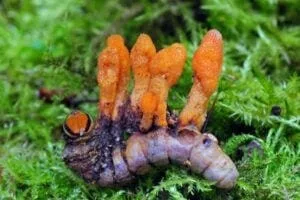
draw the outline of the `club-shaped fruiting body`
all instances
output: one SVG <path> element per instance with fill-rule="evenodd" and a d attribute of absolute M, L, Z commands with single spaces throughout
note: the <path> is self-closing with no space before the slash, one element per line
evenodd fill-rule
<path fill-rule="evenodd" d="M 222 40 L 221 34 L 215 30 L 211 30 L 204 37 L 193 58 L 194 81 L 187 104 L 179 116 L 167 111 L 166 102 L 169 88 L 176 83 L 182 71 L 186 56 L 186 52 L 184 46 L 180 44 L 175 44 L 157 52 L 149 36 L 142 34 L 138 39 L 132 50 L 130 55 L 121 36 L 115 35 L 108 38 L 106 47 L 101 53 L 98 60 L 98 82 L 101 93 L 99 103 L 100 115 L 92 129 L 86 128 L 89 116 L 82 112 L 74 113 L 68 116 L 64 126 L 67 133 L 66 144 L 63 154 L 63 159 L 68 166 L 88 182 L 102 186 L 113 186 L 126 185 L 137 177 L 149 172 L 155 166 L 167 166 L 173 164 L 184 166 L 197 174 L 201 174 L 207 179 L 215 182 L 217 187 L 224 188 L 232 188 L 235 184 L 238 177 L 238 172 L 233 162 L 220 148 L 217 140 L 212 134 L 199 132 L 205 118 L 208 100 L 217 87 L 218 79 L 221 70 L 223 53 Z M 129 98 L 126 90 L 129 79 L 129 66 L 132 66 L 135 80 L 135 84 L 133 92 Z M 124 138 L 125 130 L 129 130 L 129 139 Z M 82 130 L 89 130 L 82 134 Z"/>

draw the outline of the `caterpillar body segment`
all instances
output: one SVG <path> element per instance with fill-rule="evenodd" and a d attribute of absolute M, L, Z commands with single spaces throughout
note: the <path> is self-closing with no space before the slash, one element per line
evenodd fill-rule
<path fill-rule="evenodd" d="M 194 82 L 190 92 L 187 104 L 178 118 L 174 113 L 167 111 L 167 101 L 169 89 L 176 83 L 182 72 L 186 57 L 186 49 L 179 43 L 174 44 L 157 52 L 150 37 L 144 34 L 140 35 L 130 54 L 125 45 L 122 36 L 114 35 L 108 38 L 106 47 L 100 54 L 98 60 L 98 73 L 97 80 L 101 91 L 99 107 L 101 113 L 94 126 L 90 125 L 92 121 L 89 115 L 79 111 L 67 117 L 64 127 L 67 131 L 65 137 L 66 144 L 63 154 L 64 161 L 70 168 L 90 183 L 105 187 L 110 187 L 126 185 L 133 181 L 137 176 L 142 176 L 155 167 L 169 166 L 173 164 L 183 166 L 215 183 L 217 187 L 228 189 L 234 187 L 238 177 L 238 172 L 233 162 L 220 148 L 217 140 L 212 134 L 200 133 L 200 129 L 205 119 L 207 106 L 209 98 L 216 89 L 221 68 L 223 55 L 222 50 L 222 36 L 217 30 L 211 30 L 205 36 L 193 59 Z M 131 96 L 127 96 L 127 86 L 130 76 L 130 66 L 133 70 L 135 85 Z M 125 138 L 125 130 L 129 132 L 129 137 Z"/>
<path fill-rule="evenodd" d="M 134 175 L 131 174 L 129 170 L 128 166 L 126 162 L 126 159 L 124 159 L 124 153 L 120 147 L 118 147 L 113 151 L 112 155 L 114 167 L 114 182 L 118 183 L 116 184 L 124 185 L 128 183 L 133 180 Z"/>
<path fill-rule="evenodd" d="M 234 164 L 231 160 L 219 147 L 216 139 L 210 134 L 200 134 L 190 131 L 186 131 L 173 135 L 166 128 L 161 128 L 146 134 L 138 133 L 133 134 L 127 141 L 124 149 L 117 147 L 112 154 L 113 166 L 108 166 L 103 170 L 95 169 L 96 164 L 90 161 L 98 159 L 101 155 L 93 153 L 92 149 L 85 149 L 89 145 L 80 143 L 75 146 L 70 145 L 66 147 L 64 154 L 64 158 L 71 168 L 81 175 L 87 180 L 103 186 L 111 186 L 124 185 L 133 180 L 138 175 L 143 175 L 150 171 L 152 167 L 168 166 L 170 163 L 178 164 L 186 167 L 195 173 L 202 175 L 209 180 L 216 182 L 217 186 L 221 188 L 230 188 L 234 186 L 238 173 Z M 77 147 L 81 147 L 79 151 L 73 152 Z M 85 162 L 83 165 L 83 157 Z M 95 174 L 94 178 L 91 174 Z M 78 157 L 82 158 L 77 160 Z"/>

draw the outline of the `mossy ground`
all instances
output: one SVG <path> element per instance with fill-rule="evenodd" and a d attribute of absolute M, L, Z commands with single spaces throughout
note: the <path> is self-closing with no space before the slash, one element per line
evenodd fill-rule
<path fill-rule="evenodd" d="M 190 1 L 169 1 L 163 0 L 152 2 L 148 0 L 137 2 L 130 1 L 38 0 L 3 0 L 0 4 L 0 171 L 0 199 L 171 199 L 300 199 L 300 152 L 299 148 L 300 132 L 300 1 L 294 0 L 281 1 L 277 0 L 253 1 L 231 0 L 227 1 L 211 0 L 198 2 Z M 223 35 L 225 43 L 225 53 L 224 68 L 218 92 L 218 98 L 209 120 L 207 130 L 215 133 L 224 149 L 233 158 L 241 174 L 237 186 L 231 191 L 219 190 L 200 177 L 175 167 L 159 173 L 154 173 L 138 180 L 137 183 L 127 188 L 113 189 L 96 188 L 86 184 L 65 166 L 61 158 L 63 143 L 61 135 L 61 125 L 65 117 L 71 110 L 59 101 L 66 95 L 74 94 L 90 98 L 97 98 L 98 94 L 96 79 L 96 57 L 104 44 L 106 36 L 112 33 L 120 33 L 125 37 L 130 48 L 141 31 L 150 34 L 159 48 L 174 42 L 182 42 L 188 50 L 189 59 L 179 83 L 172 89 L 169 98 L 169 106 L 178 111 L 184 106 L 187 94 L 192 83 L 190 62 L 192 55 L 203 35 L 209 28 L 217 28 Z M 53 103 L 48 104 L 37 98 L 37 89 L 42 86 L 52 89 L 62 89 L 65 95 L 58 95 Z M 253 140 L 259 141 L 262 151 L 250 154 L 244 145 Z M 95 103 L 81 104 L 80 109 L 85 110 L 95 117 L 97 108 Z M 279 106 L 281 110 L 280 116 L 271 115 L 271 111 L 273 106 Z"/>

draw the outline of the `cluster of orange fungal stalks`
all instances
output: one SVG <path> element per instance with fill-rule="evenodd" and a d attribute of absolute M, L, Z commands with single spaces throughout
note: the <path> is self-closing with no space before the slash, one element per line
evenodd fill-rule
<path fill-rule="evenodd" d="M 67 118 L 63 129 L 67 131 L 66 142 L 63 158 L 68 166 L 89 182 L 103 186 L 110 186 L 125 185 L 132 181 L 137 176 L 145 174 L 154 166 L 164 166 L 173 163 L 186 166 L 195 173 L 202 174 L 207 179 L 215 182 L 217 187 L 224 188 L 232 188 L 235 184 L 238 174 L 234 164 L 218 145 L 218 141 L 212 134 L 199 132 L 205 120 L 209 98 L 217 88 L 222 65 L 223 53 L 222 35 L 216 30 L 210 30 L 204 37 L 193 58 L 192 65 L 194 73 L 193 84 L 186 105 L 178 117 L 167 111 L 167 101 L 169 90 L 179 79 L 184 67 L 187 56 L 185 47 L 177 42 L 157 52 L 154 44 L 149 36 L 145 34 L 141 34 L 132 48 L 130 54 L 124 43 L 124 39 L 119 35 L 112 35 L 107 40 L 107 46 L 100 54 L 98 60 L 98 81 L 100 92 L 99 110 L 100 114 L 94 126 L 86 123 L 91 121 L 90 116 L 82 112 L 73 113 Z M 134 89 L 129 97 L 127 90 L 130 79 L 131 68 L 134 76 Z M 127 140 L 124 135 L 127 130 L 130 136 Z"/>

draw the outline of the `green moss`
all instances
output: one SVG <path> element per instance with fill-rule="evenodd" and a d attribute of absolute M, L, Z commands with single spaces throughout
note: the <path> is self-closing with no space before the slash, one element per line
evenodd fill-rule
<path fill-rule="evenodd" d="M 0 4 L 0 168 L 0 199 L 199 199 L 299 199 L 300 176 L 299 172 L 300 96 L 300 55 L 300 29 L 299 20 L 300 4 L 298 0 L 280 1 L 249 1 L 233 0 L 225 1 L 213 0 L 197 2 L 191 1 L 153 1 L 144 0 L 138 3 L 131 1 L 93 1 L 73 0 L 59 1 L 3 0 Z M 209 118 L 207 130 L 215 134 L 226 152 L 234 159 L 240 173 L 240 178 L 236 187 L 229 191 L 219 190 L 210 183 L 200 177 L 175 167 L 148 175 L 127 188 L 109 189 L 97 188 L 89 185 L 70 171 L 61 160 L 61 153 L 63 146 L 60 127 L 70 109 L 59 102 L 64 96 L 59 94 L 53 103 L 47 104 L 37 98 L 38 88 L 42 86 L 55 89 L 62 89 L 66 95 L 75 93 L 95 99 L 98 95 L 96 80 L 96 58 L 104 43 L 107 35 L 117 33 L 125 35 L 129 48 L 133 43 L 140 32 L 149 33 L 159 48 L 178 41 L 182 42 L 188 50 L 188 60 L 181 78 L 176 86 L 171 90 L 168 102 L 171 108 L 179 111 L 185 104 L 187 95 L 192 83 L 191 58 L 204 33 L 211 28 L 218 28 L 224 37 L 225 45 L 224 68 L 218 92 L 218 98 Z M 240 147 L 253 140 L 259 141 L 262 150 L 249 154 L 246 149 Z M 97 104 L 81 104 L 81 108 L 96 116 Z M 273 106 L 280 106 L 281 112 L 279 116 L 272 115 Z"/>

